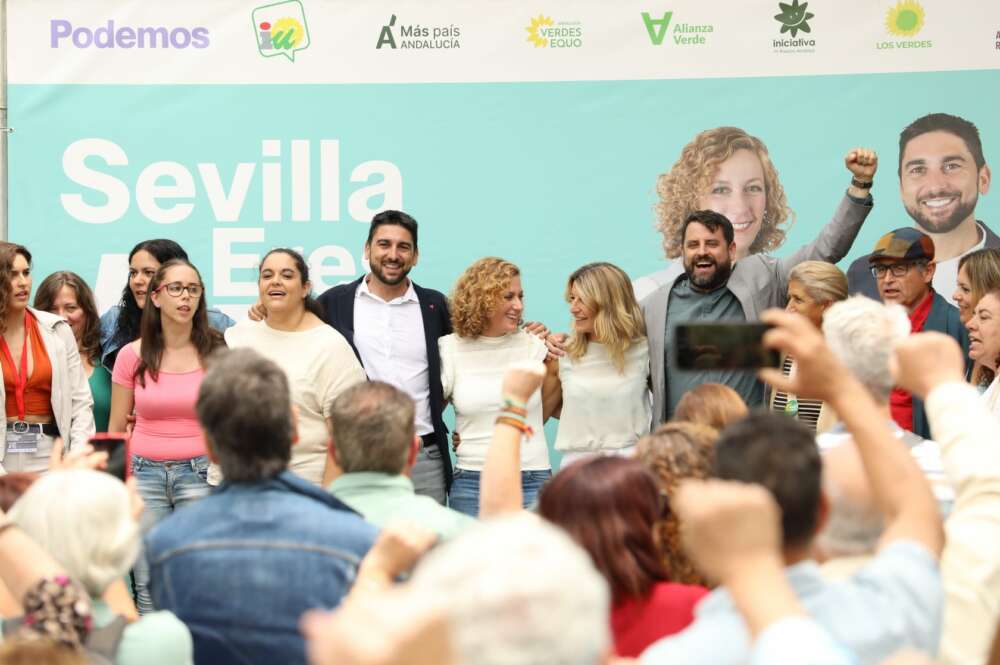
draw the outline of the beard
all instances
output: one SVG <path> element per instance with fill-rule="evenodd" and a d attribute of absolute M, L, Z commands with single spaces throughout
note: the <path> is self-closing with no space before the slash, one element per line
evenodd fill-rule
<path fill-rule="evenodd" d="M 732 263 L 730 262 L 720 266 L 713 256 L 706 255 L 693 257 L 691 263 L 685 263 L 685 270 L 692 285 L 698 289 L 704 291 L 711 291 L 727 283 L 732 271 Z M 704 261 L 711 261 L 715 269 L 708 274 L 696 275 L 694 271 L 695 264 Z"/>
<path fill-rule="evenodd" d="M 410 270 L 409 268 L 403 269 L 404 264 L 400 264 L 401 270 L 397 278 L 388 278 L 382 269 L 382 262 L 376 263 L 370 263 L 371 272 L 377 277 L 379 281 L 388 286 L 394 286 L 399 284 L 406 280 Z"/>
<path fill-rule="evenodd" d="M 904 206 L 908 214 L 919 227 L 928 233 L 940 234 L 947 233 L 954 230 L 966 219 L 973 214 L 978 201 L 978 191 L 971 201 L 964 201 L 960 198 L 952 215 L 942 221 L 934 221 L 921 211 L 919 201 L 916 207 Z M 948 196 L 956 194 L 956 192 L 934 192 L 924 198 L 932 198 L 943 195 Z"/>

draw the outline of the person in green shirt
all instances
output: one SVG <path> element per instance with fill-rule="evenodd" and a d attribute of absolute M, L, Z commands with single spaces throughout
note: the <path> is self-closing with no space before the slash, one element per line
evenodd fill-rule
<path fill-rule="evenodd" d="M 94 402 L 93 414 L 97 432 L 107 432 L 111 398 L 111 374 L 100 362 L 100 322 L 93 293 L 85 281 L 78 274 L 68 271 L 59 271 L 51 274 L 44 279 L 36 291 L 34 307 L 60 316 L 68 322 L 76 339 L 82 365 L 87 376 Z"/>
<path fill-rule="evenodd" d="M 409 522 L 433 531 L 443 540 L 450 539 L 475 522 L 473 518 L 441 505 L 431 498 L 416 494 L 409 476 L 422 443 L 414 428 L 414 402 L 406 393 L 386 383 L 375 381 L 358 384 L 346 390 L 333 401 L 330 415 L 333 439 L 331 463 L 335 476 L 327 491 L 362 515 L 366 520 L 380 527 L 395 521 Z"/>

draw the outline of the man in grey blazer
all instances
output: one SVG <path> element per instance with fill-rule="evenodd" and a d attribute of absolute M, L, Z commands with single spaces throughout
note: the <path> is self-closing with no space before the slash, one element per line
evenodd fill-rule
<path fill-rule="evenodd" d="M 711 370 L 691 372 L 677 370 L 673 356 L 673 328 L 680 322 L 755 321 L 763 311 L 771 307 L 784 307 L 787 299 L 788 274 L 794 266 L 806 260 L 839 261 L 846 255 L 873 205 L 870 194 L 866 199 L 846 196 L 831 221 L 825 225 L 814 241 L 782 260 L 757 253 L 735 262 L 734 231 L 728 219 L 711 211 L 695 211 L 683 225 L 683 262 L 675 262 L 666 282 L 640 302 L 645 318 L 650 354 L 654 425 L 671 417 L 677 402 L 686 390 L 704 382 L 719 382 L 734 388 L 752 408 L 763 403 L 764 390 L 753 371 Z M 857 150 L 848 155 L 849 160 L 860 160 L 874 174 L 877 158 L 872 151 Z M 870 178 L 860 185 L 871 186 Z"/>

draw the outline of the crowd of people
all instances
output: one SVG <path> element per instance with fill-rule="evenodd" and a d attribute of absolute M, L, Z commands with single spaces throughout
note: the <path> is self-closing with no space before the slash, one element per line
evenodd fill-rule
<path fill-rule="evenodd" d="M 1000 614 L 1000 376 L 1000 249 L 988 247 L 969 188 L 988 188 L 989 174 L 975 128 L 961 118 L 936 113 L 913 122 L 901 135 L 899 165 L 904 204 L 918 226 L 890 230 L 846 274 L 838 268 L 872 209 L 877 157 L 870 149 L 852 148 L 843 160 L 851 181 L 832 218 L 805 247 L 774 259 L 792 214 L 763 142 L 734 127 L 702 132 L 660 180 L 658 216 L 669 267 L 633 282 L 621 267 L 596 261 L 571 272 L 564 289 L 570 328 L 527 321 L 521 268 L 502 257 L 482 257 L 459 274 L 448 297 L 409 278 L 419 259 L 417 221 L 402 210 L 376 213 L 364 244 L 369 273 L 314 297 L 307 261 L 294 249 L 273 248 L 258 265 L 258 300 L 239 323 L 208 306 L 202 276 L 182 247 L 167 239 L 146 240 L 133 247 L 121 302 L 100 317 L 88 284 L 71 271 L 49 274 L 32 293 L 32 254 L 19 244 L 0 243 L 0 353 L 7 420 L 0 462 L 0 663 L 455 665 L 749 663 L 820 665 L 941 662 L 950 665 L 1000 662 L 994 638 Z M 686 368 L 675 330 L 684 323 L 768 323 L 761 343 L 779 357 L 775 367 Z M 124 433 L 125 450 L 94 451 L 94 432 Z M 102 472 L 113 454 L 127 456 L 128 482 Z M 979 243 L 961 247 L 955 229 L 981 231 Z M 548 420 L 559 420 L 554 441 L 545 437 Z"/>

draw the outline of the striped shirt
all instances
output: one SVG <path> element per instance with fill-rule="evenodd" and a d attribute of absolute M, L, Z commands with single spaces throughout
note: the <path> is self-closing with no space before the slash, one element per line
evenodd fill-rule
<path fill-rule="evenodd" d="M 771 405 L 773 411 L 789 415 L 794 415 L 802 423 L 808 425 L 811 429 L 816 430 L 823 402 L 818 400 L 803 399 L 793 395 L 792 397 L 797 405 L 797 409 L 786 410 L 789 400 L 789 394 L 776 390 Z M 784 376 L 790 376 L 794 368 L 794 359 L 790 356 L 786 356 L 781 369 Z"/>

